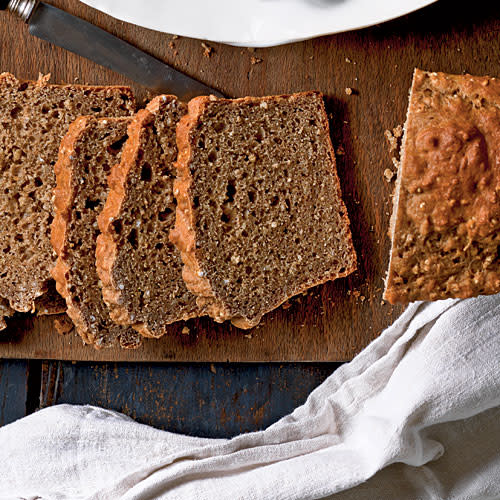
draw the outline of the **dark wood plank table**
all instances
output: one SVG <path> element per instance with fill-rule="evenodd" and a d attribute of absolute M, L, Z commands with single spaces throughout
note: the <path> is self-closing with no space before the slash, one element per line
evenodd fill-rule
<path fill-rule="evenodd" d="M 273 355 L 260 359 L 289 360 L 341 360 L 350 358 L 398 315 L 400 310 L 379 305 L 388 248 L 386 235 L 391 186 L 383 181 L 383 171 L 390 166 L 382 133 L 404 121 L 412 69 L 416 66 L 449 72 L 499 75 L 500 31 L 499 13 L 495 2 L 481 2 L 480 8 L 470 9 L 470 3 L 442 0 L 423 10 L 389 23 L 363 30 L 280 47 L 254 51 L 211 43 L 214 53 L 205 59 L 200 42 L 152 32 L 111 19 L 72 0 L 56 0 L 57 4 L 117 34 L 186 72 L 215 86 L 230 96 L 270 94 L 316 88 L 325 92 L 329 111 L 332 115 L 332 137 L 337 148 L 341 145 L 346 154 L 339 156 L 338 166 L 360 262 L 360 270 L 355 276 L 321 288 L 290 307 L 271 314 L 255 337 L 269 336 L 278 347 Z M 214 364 L 154 364 L 42 361 L 2 361 L 0 365 L 0 424 L 5 424 L 39 407 L 63 402 L 96 404 L 120 410 L 143 422 L 176 431 L 218 437 L 261 428 L 271 423 L 305 400 L 308 393 L 337 367 L 335 363 L 285 364 L 226 364 L 219 361 L 244 359 L 249 344 L 235 345 L 230 357 L 213 355 Z M 19 34 L 23 28 L 18 22 L 7 23 L 4 14 L 0 14 L 0 68 L 28 78 L 36 76 L 38 70 L 52 73 L 54 81 L 72 81 L 77 77 L 85 83 L 129 83 L 125 79 L 54 47 Z M 257 355 L 270 354 L 264 341 L 258 342 Z M 135 87 L 142 99 L 146 97 L 145 90 Z M 353 88 L 353 95 L 345 95 L 344 88 Z M 262 63 L 252 64 L 251 57 L 262 59 Z M 186 361 L 190 357 L 181 355 L 172 358 Z M 359 295 L 347 295 L 349 289 L 359 291 Z M 195 323 L 194 328 L 202 329 L 204 325 Z M 300 328 L 305 328 L 307 336 L 301 335 Z"/>

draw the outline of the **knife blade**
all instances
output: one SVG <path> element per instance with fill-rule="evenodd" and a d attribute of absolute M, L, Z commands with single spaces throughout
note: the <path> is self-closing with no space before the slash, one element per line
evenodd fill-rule
<path fill-rule="evenodd" d="M 30 33 L 35 36 L 93 61 L 101 65 L 126 76 L 132 80 L 145 86 L 157 93 L 170 93 L 176 95 L 182 100 L 188 100 L 195 96 L 212 94 L 218 97 L 224 97 L 220 92 L 182 73 L 121 39 L 90 23 L 59 9 L 45 3 L 32 0 L 0 0 L 0 10 L 8 10 L 16 14 L 28 23 Z"/>

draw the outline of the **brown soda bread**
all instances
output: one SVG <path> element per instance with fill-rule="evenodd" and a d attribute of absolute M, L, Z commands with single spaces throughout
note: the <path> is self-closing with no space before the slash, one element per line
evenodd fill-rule
<path fill-rule="evenodd" d="M 356 257 L 352 242 L 347 213 L 342 198 L 322 95 L 316 91 L 299 94 L 230 100 L 207 97 L 194 98 L 189 104 L 189 111 L 176 128 L 179 153 L 175 191 L 178 202 L 176 227 L 170 237 L 180 249 L 184 263 L 183 276 L 190 290 L 199 296 L 198 303 L 217 321 L 231 320 L 239 328 L 249 328 L 257 325 L 262 316 L 295 295 L 311 287 L 352 273 L 356 267 Z"/>
<path fill-rule="evenodd" d="M 173 193 L 173 184 L 175 173 L 173 164 L 177 155 L 175 135 L 177 122 L 186 113 L 186 107 L 173 96 L 158 96 L 149 103 L 146 109 L 139 111 L 129 127 L 129 137 L 123 151 L 120 163 L 113 168 L 109 180 L 110 190 L 104 210 L 99 218 L 99 227 L 102 234 L 98 236 L 97 253 L 97 265 L 103 288 L 103 297 L 110 310 L 111 318 L 119 324 L 130 325 L 146 337 L 158 337 L 164 335 L 168 324 L 200 315 L 202 311 L 196 304 L 196 297 L 189 292 L 182 278 L 182 261 L 179 253 L 169 239 L 169 232 L 174 225 L 176 204 Z"/>
<path fill-rule="evenodd" d="M 53 219 L 52 197 L 55 184 L 54 168 L 60 143 L 70 124 L 78 115 L 91 114 L 107 116 L 126 116 L 133 112 L 135 105 L 131 89 L 124 87 L 104 87 L 69 85 L 49 85 L 47 76 L 35 81 L 21 81 L 8 73 L 2 73 L 0 80 L 0 221 L 0 296 L 7 300 L 11 308 L 24 312 L 35 310 L 34 300 L 46 291 L 55 258 L 50 242 L 50 225 Z"/>
<path fill-rule="evenodd" d="M 58 256 L 56 266 L 52 271 L 59 293 L 65 298 L 67 305 L 67 313 L 74 323 L 77 332 L 85 342 L 97 348 L 110 347 L 116 345 L 126 348 L 134 348 L 140 346 L 140 335 L 133 329 L 113 323 L 103 300 L 95 263 L 96 242 L 99 232 L 97 222 L 98 214 L 102 211 L 108 192 L 107 178 L 113 166 L 120 161 L 122 147 L 127 138 L 127 128 L 130 123 L 131 118 L 99 118 L 88 116 L 78 118 L 70 127 L 61 144 L 58 160 L 55 166 L 56 181 L 55 198 L 55 216 L 52 226 L 52 245 Z"/>
<path fill-rule="evenodd" d="M 417 69 L 414 74 L 404 135 L 390 230 L 392 245 L 384 298 L 391 303 L 406 303 L 411 301 L 469 297 L 500 292 L 500 261 L 499 256 L 500 232 L 500 81 L 495 78 L 425 72 Z"/>

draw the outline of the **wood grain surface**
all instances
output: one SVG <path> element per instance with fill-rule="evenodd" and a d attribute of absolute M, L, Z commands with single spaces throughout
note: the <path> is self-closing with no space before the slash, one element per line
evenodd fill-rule
<path fill-rule="evenodd" d="M 169 363 L 165 364 L 110 363 L 42 361 L 40 372 L 40 408 L 60 404 L 90 404 L 118 411 L 132 417 L 139 422 L 174 432 L 205 437 L 224 438 L 265 428 L 303 404 L 310 392 L 326 378 L 336 367 L 335 363 L 309 364 L 246 364 L 228 365 L 224 363 L 200 364 Z"/>
<path fill-rule="evenodd" d="M 0 427 L 43 408 L 57 404 L 87 404 L 115 410 L 125 414 L 140 422 L 173 432 L 215 438 L 228 438 L 240 433 L 256 431 L 270 425 L 303 403 L 311 391 L 337 368 L 337 363 L 249 364 L 229 365 L 225 363 L 112 363 L 26 360 L 3 360 L 0 364 Z"/>
<path fill-rule="evenodd" d="M 99 352 L 85 345 L 72 333 L 61 337 L 53 331 L 53 318 L 17 317 L 9 321 L 8 331 L 0 336 L 0 357 L 14 357 L 76 360 L 183 361 L 326 361 L 350 359 L 397 317 L 402 310 L 380 303 L 389 249 L 387 233 L 393 184 L 386 181 L 383 174 L 391 165 L 383 132 L 404 122 L 413 67 L 434 71 L 499 76 L 500 24 L 495 2 L 483 2 L 480 9 L 464 9 L 461 2 L 442 0 L 427 8 L 395 21 L 363 30 L 267 49 L 250 50 L 211 43 L 212 53 L 207 58 L 200 41 L 174 37 L 117 21 L 74 0 L 56 0 L 53 4 L 100 26 L 190 75 L 199 79 L 232 97 L 281 93 L 318 89 L 324 93 L 330 120 L 332 138 L 338 154 L 338 169 L 358 256 L 359 270 L 353 276 L 314 289 L 307 295 L 291 300 L 289 305 L 266 316 L 258 328 L 243 332 L 226 324 L 218 325 L 205 318 L 188 322 L 189 334 L 181 334 L 184 324 L 173 325 L 169 334 L 159 341 L 146 340 L 138 351 L 105 350 Z M 22 22 L 0 12 L 0 70 L 12 72 L 21 78 L 35 78 L 39 72 L 52 74 L 52 82 L 77 82 L 92 84 L 130 84 L 142 102 L 148 95 L 147 90 L 104 68 L 30 36 Z"/>

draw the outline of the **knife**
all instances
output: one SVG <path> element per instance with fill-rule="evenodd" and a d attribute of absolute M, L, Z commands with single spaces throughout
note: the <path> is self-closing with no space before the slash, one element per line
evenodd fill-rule
<path fill-rule="evenodd" d="M 45 3 L 34 0 L 0 0 L 0 10 L 8 10 L 29 24 L 29 32 L 33 35 L 93 61 L 116 72 L 120 73 L 158 93 L 171 93 L 186 101 L 195 96 L 212 94 L 218 97 L 224 97 L 220 92 L 180 72 L 113 35 L 77 17 Z"/>

